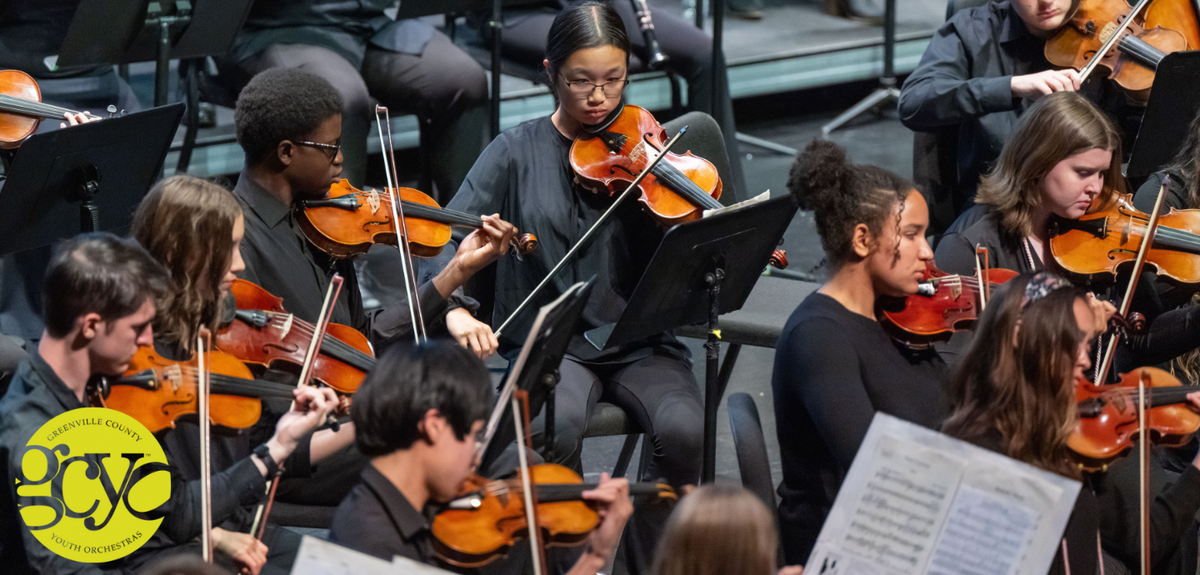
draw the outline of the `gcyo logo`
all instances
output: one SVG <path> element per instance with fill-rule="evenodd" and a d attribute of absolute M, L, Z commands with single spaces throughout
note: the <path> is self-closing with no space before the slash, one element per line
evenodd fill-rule
<path fill-rule="evenodd" d="M 23 521 L 37 539 L 50 550 L 70 560 L 88 563 L 108 562 L 127 556 L 148 541 L 161 524 L 163 515 L 156 510 L 169 499 L 171 490 L 170 474 L 165 472 L 167 460 L 160 444 L 144 426 L 124 413 L 102 408 L 80 408 L 57 416 L 41 427 L 28 443 L 15 478 L 18 510 Z"/>

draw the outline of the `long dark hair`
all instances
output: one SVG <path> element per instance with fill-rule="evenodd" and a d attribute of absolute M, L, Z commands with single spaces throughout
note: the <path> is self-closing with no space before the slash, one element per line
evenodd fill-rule
<path fill-rule="evenodd" d="M 1200 110 L 1189 125 L 1188 135 L 1173 161 L 1165 170 L 1182 174 L 1184 183 L 1187 187 L 1186 201 L 1183 207 L 1191 209 L 1200 208 Z"/>
<path fill-rule="evenodd" d="M 622 20 L 616 10 L 606 3 L 595 0 L 591 0 L 563 9 L 555 18 L 547 36 L 545 57 L 548 62 L 546 69 L 548 83 L 557 97 L 557 84 L 556 80 L 561 68 L 572 54 L 581 50 L 609 46 L 613 46 L 624 51 L 627 68 L 631 52 L 631 46 Z"/>
<path fill-rule="evenodd" d="M 1083 293 L 1075 287 L 1058 288 L 1032 302 L 1026 302 L 1026 288 L 1031 276 L 1024 275 L 1009 281 L 989 302 L 980 319 L 976 335 L 951 378 L 950 393 L 953 409 L 942 430 L 948 435 L 968 440 L 982 438 L 998 432 L 1003 454 L 1018 460 L 1072 478 L 1078 478 L 1079 472 L 1068 457 L 1067 441 L 1077 417 L 1073 378 L 1076 355 L 1084 337 L 1079 329 L 1074 313 L 1074 303 Z"/>

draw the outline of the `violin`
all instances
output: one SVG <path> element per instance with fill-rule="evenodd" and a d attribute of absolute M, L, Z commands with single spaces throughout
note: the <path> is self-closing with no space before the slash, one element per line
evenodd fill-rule
<path fill-rule="evenodd" d="M 1088 279 L 1100 276 L 1116 276 L 1118 270 L 1135 261 L 1151 216 L 1134 208 L 1130 194 L 1119 197 L 1107 207 L 1074 220 L 1055 218 L 1050 225 L 1050 251 L 1061 268 L 1070 274 Z M 1155 266 L 1157 275 L 1178 284 L 1191 285 L 1200 282 L 1200 210 L 1172 210 L 1159 216 L 1158 227 L 1146 256 L 1146 266 Z"/>
<path fill-rule="evenodd" d="M 951 275 L 937 268 L 931 261 L 926 266 L 925 278 L 921 283 L 916 294 L 881 302 L 879 320 L 882 327 L 894 339 L 915 350 L 926 349 L 935 342 L 948 341 L 954 332 L 974 329 L 976 321 L 986 302 L 986 296 L 993 286 L 1001 285 L 1019 274 L 1015 271 L 1000 268 L 983 270 L 982 274 L 987 283 L 981 295 L 979 276 Z"/>
<path fill-rule="evenodd" d="M 282 304 L 282 300 L 249 281 L 239 279 L 234 281 L 230 289 L 236 301 L 235 321 L 217 333 L 216 348 L 248 363 L 291 371 L 298 369 L 304 362 L 309 344 L 314 336 L 314 325 L 287 313 Z M 348 326 L 331 323 L 313 365 L 313 378 L 330 387 L 340 394 L 352 394 L 362 382 L 366 374 L 375 364 L 374 353 L 367 338 L 359 331 Z"/>
<path fill-rule="evenodd" d="M 126 413 L 144 425 L 152 432 L 175 427 L 175 421 L 185 415 L 197 415 L 199 407 L 197 387 L 198 369 L 196 356 L 186 361 L 175 361 L 164 358 L 151 347 L 141 347 L 135 354 L 129 368 L 120 379 L 103 379 L 92 392 L 92 404 Z M 245 364 L 229 354 L 213 351 L 207 354 L 211 373 L 210 419 L 213 424 L 233 430 L 247 429 L 256 423 L 261 415 L 261 398 L 293 399 L 293 386 L 257 380 Z"/>
<path fill-rule="evenodd" d="M 1127 93 L 1131 99 L 1143 103 L 1148 100 L 1157 65 L 1167 53 L 1189 49 L 1188 40 L 1180 31 L 1147 22 L 1141 11 L 1151 0 L 1142 0 L 1132 9 L 1125 0 L 1081 0 L 1076 10 L 1067 22 L 1045 43 L 1044 54 L 1050 63 L 1061 68 L 1073 68 L 1079 70 L 1083 80 L 1097 67 L 1105 68 L 1109 78 Z"/>
<path fill-rule="evenodd" d="M 651 160 L 659 155 L 667 140 L 665 131 L 650 112 L 637 106 L 625 105 L 621 112 L 605 123 L 582 133 L 571 146 L 569 157 L 571 166 L 581 183 L 593 191 L 602 190 L 612 196 L 624 191 Z M 670 226 L 699 219 L 705 211 L 724 207 L 719 201 L 723 184 L 712 162 L 688 153 L 681 154 L 668 152 L 640 183 L 640 201 L 657 221 L 666 226 Z"/>
<path fill-rule="evenodd" d="M 42 103 L 40 89 L 34 79 L 26 73 L 16 70 L 0 70 L 0 149 L 11 149 L 19 147 L 24 140 L 35 133 L 42 119 L 63 119 L 68 114 L 75 115 L 81 112 Z M 90 114 L 85 114 L 89 117 L 96 117 Z"/>
<path fill-rule="evenodd" d="M 435 551 L 445 562 L 461 567 L 476 567 L 484 565 L 501 556 L 528 532 L 521 479 L 490 481 L 475 475 L 465 483 L 460 496 L 437 515 L 432 524 Z M 532 465 L 529 470 L 537 495 L 537 517 L 544 544 L 548 546 L 570 546 L 583 543 L 600 521 L 596 511 L 582 499 L 582 492 L 596 488 L 597 484 L 585 484 L 580 476 L 570 469 L 556 464 Z M 675 492 L 666 484 L 630 484 L 630 493 L 635 496 L 655 496 L 673 500 L 677 499 Z"/>
<path fill-rule="evenodd" d="M 347 257 L 359 253 L 365 253 L 375 242 L 396 245 L 397 232 L 392 220 L 391 195 L 374 191 L 361 191 L 351 186 L 346 179 L 331 186 L 327 198 L 316 200 L 303 200 L 297 214 L 297 222 L 308 239 L 319 248 L 336 257 Z M 479 228 L 484 225 L 480 217 L 440 207 L 434 199 L 414 188 L 397 188 L 402 204 L 408 243 L 413 255 L 420 257 L 436 256 L 450 240 L 452 227 Z M 529 254 L 537 245 L 537 238 L 530 233 L 513 238 L 512 245 L 519 255 Z"/>
<path fill-rule="evenodd" d="M 1145 367 L 1122 375 L 1119 383 L 1097 386 L 1086 380 L 1078 380 L 1076 386 L 1079 414 L 1078 422 L 1067 443 L 1083 469 L 1098 470 L 1130 451 L 1138 435 L 1139 379 L 1146 385 L 1146 426 L 1153 442 L 1160 445 L 1179 446 L 1187 443 L 1200 428 L 1200 416 L 1186 406 L 1188 393 L 1198 391 L 1195 387 L 1183 386 L 1180 381 L 1161 369 Z"/>

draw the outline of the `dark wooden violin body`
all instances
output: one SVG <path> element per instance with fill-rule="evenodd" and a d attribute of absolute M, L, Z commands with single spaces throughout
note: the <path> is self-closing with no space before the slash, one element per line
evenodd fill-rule
<path fill-rule="evenodd" d="M 570 163 L 580 182 L 590 189 L 614 195 L 623 191 L 661 150 L 667 141 L 665 131 L 647 110 L 628 104 L 610 124 L 595 132 L 581 134 L 571 146 Z M 668 226 L 700 219 L 704 210 L 723 208 L 719 200 L 722 188 L 721 180 L 714 166 L 708 161 L 688 153 L 680 154 L 669 152 L 640 184 L 641 195 L 639 200 L 660 223 Z"/>
<path fill-rule="evenodd" d="M 935 342 L 949 340 L 953 332 L 973 329 L 983 307 L 980 295 L 979 279 L 975 276 L 964 276 L 947 274 L 930 262 L 926 269 L 926 276 L 919 293 L 880 304 L 879 323 L 892 337 L 912 349 L 925 349 Z M 1000 285 L 1018 275 L 1015 271 L 1004 269 L 988 269 L 983 274 L 988 284 L 985 289 Z"/>
<path fill-rule="evenodd" d="M 1106 208 L 1086 215 L 1078 220 L 1055 219 L 1050 226 L 1050 251 L 1061 268 L 1070 274 L 1084 278 L 1115 277 L 1119 269 L 1134 262 L 1149 220 L 1149 215 L 1134 208 L 1129 195 L 1122 195 Z M 1154 240 L 1147 254 L 1146 265 L 1155 267 L 1157 275 L 1178 284 L 1191 285 L 1200 284 L 1200 211 L 1171 209 L 1168 213 L 1160 215 Z"/>
<path fill-rule="evenodd" d="M 1099 469 L 1130 451 L 1138 434 L 1138 379 L 1144 379 L 1147 393 L 1147 428 L 1152 434 L 1151 440 L 1157 445 L 1178 446 L 1187 443 L 1200 427 L 1200 416 L 1186 406 L 1188 393 L 1197 391 L 1195 387 L 1184 386 L 1175 378 L 1161 369 L 1144 367 L 1122 375 L 1119 383 L 1101 386 L 1080 379 L 1076 384 L 1076 395 L 1079 402 L 1079 421 L 1067 444 L 1083 468 L 1093 470 Z"/>
<path fill-rule="evenodd" d="M 462 567 L 475 567 L 487 564 L 501 556 L 528 532 L 521 480 L 490 481 L 477 476 L 467 481 L 459 501 L 468 502 L 465 509 L 453 508 L 440 512 L 432 523 L 435 550 L 442 559 L 451 564 Z M 529 471 L 537 493 L 537 515 L 543 543 L 548 546 L 571 546 L 583 543 L 599 521 L 598 514 L 581 497 L 582 492 L 597 486 L 584 484 L 582 478 L 568 468 L 553 463 L 530 466 Z M 668 485 L 630 484 L 631 495 L 654 495 L 674 499 L 675 495 Z"/>
<path fill-rule="evenodd" d="M 1131 16 L 1132 8 L 1123 0 L 1082 0 L 1074 14 L 1045 45 L 1044 53 L 1048 61 L 1058 67 L 1082 70 L 1094 59 L 1099 58 L 1098 66 L 1105 69 L 1109 78 L 1125 91 L 1134 101 L 1147 102 L 1158 62 L 1168 53 L 1189 49 L 1188 41 L 1184 34 L 1174 29 L 1173 23 L 1163 22 L 1167 27 L 1146 20 L 1142 14 L 1135 15 L 1113 48 L 1101 53 L 1103 46 L 1116 31 L 1119 25 Z"/>
<path fill-rule="evenodd" d="M 294 372 L 303 364 L 309 343 L 312 339 L 314 326 L 286 312 L 281 300 L 255 284 L 244 280 L 236 280 L 230 288 L 236 300 L 238 311 L 233 322 L 216 335 L 216 348 L 249 363 Z M 331 323 L 313 366 L 313 379 L 325 384 L 341 394 L 351 394 L 356 390 L 375 363 L 374 353 L 367 338 L 359 331 L 348 326 Z"/>
<path fill-rule="evenodd" d="M 142 347 L 137 351 L 126 373 L 122 378 L 105 382 L 106 389 L 97 390 L 98 398 L 94 398 L 94 402 L 129 415 L 144 425 L 152 432 L 175 427 L 175 421 L 181 417 L 198 414 L 197 383 L 197 363 L 195 358 L 187 361 L 172 361 L 156 353 L 152 347 Z M 261 416 L 262 398 L 293 399 L 292 386 L 256 380 L 246 365 L 231 355 L 215 351 L 208 354 L 211 375 L 210 420 L 215 425 L 234 430 L 246 429 L 255 424 Z"/>
<path fill-rule="evenodd" d="M 40 89 L 35 80 L 26 73 L 16 70 L 0 70 L 0 149 L 8 149 L 17 148 L 27 138 L 35 133 L 42 119 L 64 119 L 66 114 L 77 114 L 78 112 L 42 103 Z"/>
<path fill-rule="evenodd" d="M 375 242 L 396 246 L 398 235 L 393 221 L 390 194 L 355 189 L 344 179 L 331 187 L 326 199 L 302 201 L 302 209 L 297 210 L 297 222 L 309 240 L 320 249 L 336 257 L 347 257 L 359 253 L 365 253 Z M 450 240 L 452 226 L 479 229 L 483 224 L 480 217 L 442 208 L 428 195 L 412 188 L 397 188 L 403 207 L 404 227 L 408 234 L 408 243 L 413 255 L 420 257 L 436 256 Z M 537 238 L 529 233 L 514 239 L 514 246 L 522 256 L 536 248 Z"/>

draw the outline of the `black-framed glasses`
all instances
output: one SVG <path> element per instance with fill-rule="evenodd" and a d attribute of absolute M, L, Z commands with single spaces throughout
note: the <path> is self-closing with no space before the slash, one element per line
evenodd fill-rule
<path fill-rule="evenodd" d="M 600 89 L 607 98 L 614 98 L 620 96 L 625 88 L 629 83 L 628 79 L 613 80 L 600 84 L 596 84 L 588 80 L 567 80 L 563 78 L 564 82 L 568 87 L 571 93 L 578 98 L 588 98 L 596 89 Z"/>
<path fill-rule="evenodd" d="M 297 140 L 293 140 L 293 143 L 300 145 L 317 148 L 323 150 L 329 150 L 333 153 L 330 154 L 330 161 L 333 161 L 337 156 L 340 151 L 341 139 L 339 138 L 332 144 Z"/>

